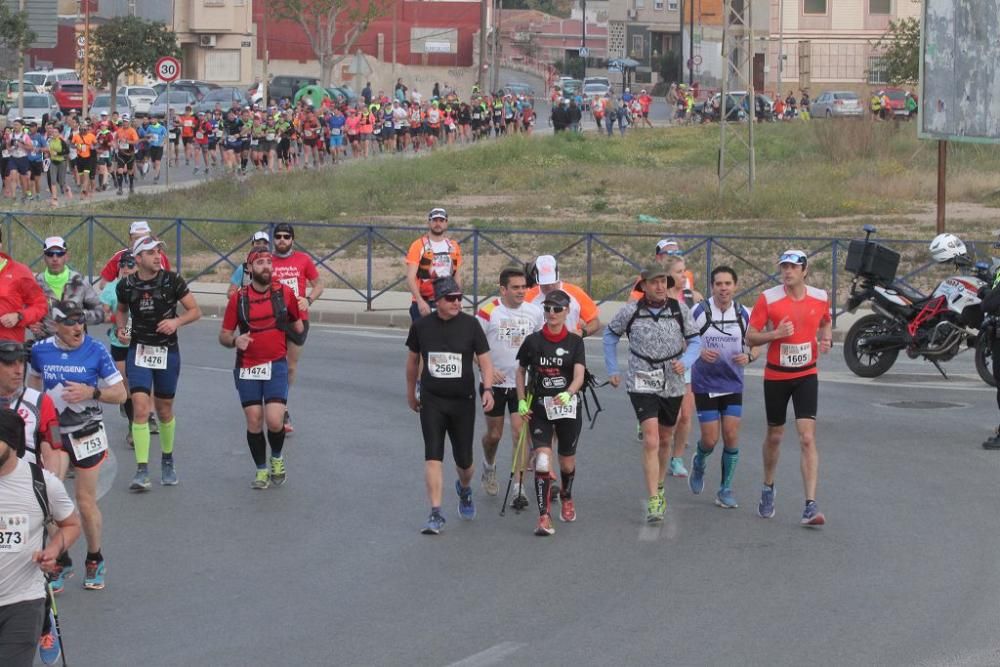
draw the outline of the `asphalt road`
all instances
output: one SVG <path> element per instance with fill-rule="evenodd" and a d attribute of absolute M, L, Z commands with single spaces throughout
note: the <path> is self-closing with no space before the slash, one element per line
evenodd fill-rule
<path fill-rule="evenodd" d="M 418 419 L 404 404 L 404 331 L 317 326 L 313 328 L 291 404 L 296 433 L 286 446 L 290 479 L 283 488 L 251 491 L 253 471 L 231 375 L 232 354 L 215 343 L 218 321 L 206 321 L 183 330 L 177 459 L 181 485 L 136 496 L 126 490 L 133 468 L 130 451 L 119 443 L 110 489 L 103 498 L 107 589 L 96 592 L 82 590 L 83 542 L 73 549 L 79 570 L 59 599 L 69 665 L 495 665 L 983 665 L 1000 663 L 996 610 L 1000 581 L 994 561 L 1000 525 L 995 507 L 1000 456 L 978 446 L 997 420 L 993 393 L 976 379 L 970 356 L 948 365 L 954 379 L 946 382 L 929 366 L 909 361 L 877 382 L 850 376 L 837 349 L 821 363 L 819 435 L 821 466 L 820 504 L 829 522 L 821 531 L 798 526 L 802 497 L 795 440 L 787 437 L 777 479 L 777 517 L 766 522 L 755 515 L 764 422 L 759 366 L 748 382 L 742 455 L 734 486 L 741 508 L 728 512 L 712 505 L 720 457 L 714 454 L 705 495 L 693 497 L 683 480 L 668 479 L 668 514 L 662 529 L 647 527 L 635 423 L 625 393 L 601 389 L 605 413 L 581 438 L 575 494 L 579 519 L 548 540 L 533 536 L 535 512 L 498 516 L 499 502 L 474 485 L 479 517 L 471 523 L 458 520 L 453 492 L 454 468 L 446 464 L 446 531 L 437 538 L 418 534 L 426 515 Z M 587 344 L 593 370 L 604 373 L 597 340 Z M 951 407 L 887 407 L 905 401 L 947 402 Z M 122 443 L 123 422 L 110 418 L 115 442 Z M 500 460 L 509 461 L 510 444 L 503 443 Z"/>

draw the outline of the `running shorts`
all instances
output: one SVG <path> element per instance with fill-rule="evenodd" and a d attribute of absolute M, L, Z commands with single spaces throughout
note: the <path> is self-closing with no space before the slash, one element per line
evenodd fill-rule
<path fill-rule="evenodd" d="M 443 461 L 445 436 L 450 438 L 455 465 L 461 469 L 471 468 L 473 464 L 473 441 L 476 417 L 476 409 L 474 395 L 467 398 L 449 398 L 437 397 L 424 390 L 421 395 L 420 420 L 425 448 L 425 461 Z"/>
<path fill-rule="evenodd" d="M 795 419 L 810 419 L 815 420 L 818 409 L 818 374 L 812 374 L 804 377 L 788 380 L 764 380 L 764 393 L 766 417 L 769 426 L 783 426 L 786 422 L 788 401 L 792 401 Z"/>
<path fill-rule="evenodd" d="M 742 393 L 736 393 L 713 396 L 707 393 L 695 393 L 695 402 L 699 423 L 706 423 L 719 421 L 721 417 L 730 417 L 741 418 L 743 398 Z"/>
<path fill-rule="evenodd" d="M 671 427 L 676 424 L 684 396 L 665 397 L 655 394 L 629 392 L 629 397 L 634 409 L 637 419 L 640 423 L 648 419 L 657 418 L 659 425 Z"/>
<path fill-rule="evenodd" d="M 254 405 L 274 403 L 286 404 L 289 389 L 288 374 L 288 363 L 285 358 L 271 362 L 271 377 L 267 380 L 257 380 L 239 379 L 239 369 L 234 369 L 233 373 L 235 385 L 243 408 Z"/>
<path fill-rule="evenodd" d="M 503 417 L 507 411 L 511 414 L 517 413 L 518 409 L 517 389 L 493 386 L 492 390 L 494 401 L 494 406 L 492 410 L 484 414 L 489 417 Z M 479 389 L 480 397 L 485 392 L 480 382 Z"/>
<path fill-rule="evenodd" d="M 575 455 L 583 423 L 582 402 L 578 398 L 577 415 L 575 419 L 561 419 L 551 420 L 547 419 L 542 399 L 538 397 L 532 405 L 532 414 L 530 418 L 528 427 L 531 435 L 533 450 L 542 447 L 551 448 L 554 435 L 558 441 L 558 455 L 565 457 Z"/>
<path fill-rule="evenodd" d="M 135 365 L 136 344 L 132 344 L 129 348 L 126 364 L 126 373 L 129 386 L 130 394 L 138 393 L 153 394 L 156 398 L 169 399 L 174 398 L 179 379 L 181 358 L 178 346 L 168 347 L 167 364 L 166 369 L 149 369 Z"/>

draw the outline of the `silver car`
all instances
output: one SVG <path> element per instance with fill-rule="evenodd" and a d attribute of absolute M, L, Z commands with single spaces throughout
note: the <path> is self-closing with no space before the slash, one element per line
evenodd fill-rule
<path fill-rule="evenodd" d="M 144 116 L 149 114 L 151 106 L 155 100 L 158 94 L 153 88 L 140 86 L 120 86 L 117 93 L 127 97 L 136 115 Z"/>
<path fill-rule="evenodd" d="M 88 111 L 89 116 L 93 119 L 99 119 L 102 114 L 110 115 L 111 111 L 111 94 L 104 93 L 97 96 Z M 130 118 L 134 117 L 135 113 L 134 109 L 125 95 L 120 94 L 116 96 L 115 105 L 115 111 L 120 115 L 128 114 Z"/>
<path fill-rule="evenodd" d="M 859 118 L 864 116 L 864 109 L 857 94 L 850 91 L 823 91 L 811 104 L 811 117 L 816 118 L 839 118 L 848 117 Z"/>
<path fill-rule="evenodd" d="M 32 122 L 41 123 L 50 119 L 58 117 L 60 113 L 60 108 L 54 97 L 49 93 L 31 93 L 25 92 L 23 102 L 23 115 L 19 110 L 19 104 L 13 104 L 7 114 L 7 122 L 12 123 L 16 118 L 21 118 L 25 124 Z"/>
<path fill-rule="evenodd" d="M 175 116 L 183 115 L 187 107 L 191 107 L 193 109 L 197 101 L 194 96 L 190 92 L 178 90 L 171 90 L 169 94 L 170 96 L 168 103 L 166 90 L 158 96 L 151 106 L 149 114 L 151 117 L 166 118 L 168 106 Z"/>

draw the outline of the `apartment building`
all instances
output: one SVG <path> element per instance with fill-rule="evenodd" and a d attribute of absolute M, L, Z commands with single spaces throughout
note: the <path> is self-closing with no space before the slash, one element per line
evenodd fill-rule
<path fill-rule="evenodd" d="M 253 81 L 256 50 L 256 40 L 252 0 L 175 0 L 172 27 L 177 35 L 182 51 L 182 78 L 201 79 L 223 84 L 245 84 Z"/>
<path fill-rule="evenodd" d="M 609 58 L 630 58 L 638 62 L 634 79 L 637 84 L 656 83 L 660 60 L 666 52 L 681 53 L 681 0 L 611 0 L 608 9 L 608 26 L 607 49 Z"/>

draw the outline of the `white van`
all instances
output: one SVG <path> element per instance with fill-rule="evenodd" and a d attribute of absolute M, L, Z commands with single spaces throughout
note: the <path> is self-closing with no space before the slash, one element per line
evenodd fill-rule
<path fill-rule="evenodd" d="M 71 69 L 52 69 L 27 72 L 24 75 L 24 80 L 36 85 L 47 90 L 51 89 L 52 85 L 57 82 L 68 81 L 79 81 L 80 77 L 76 71 Z"/>

